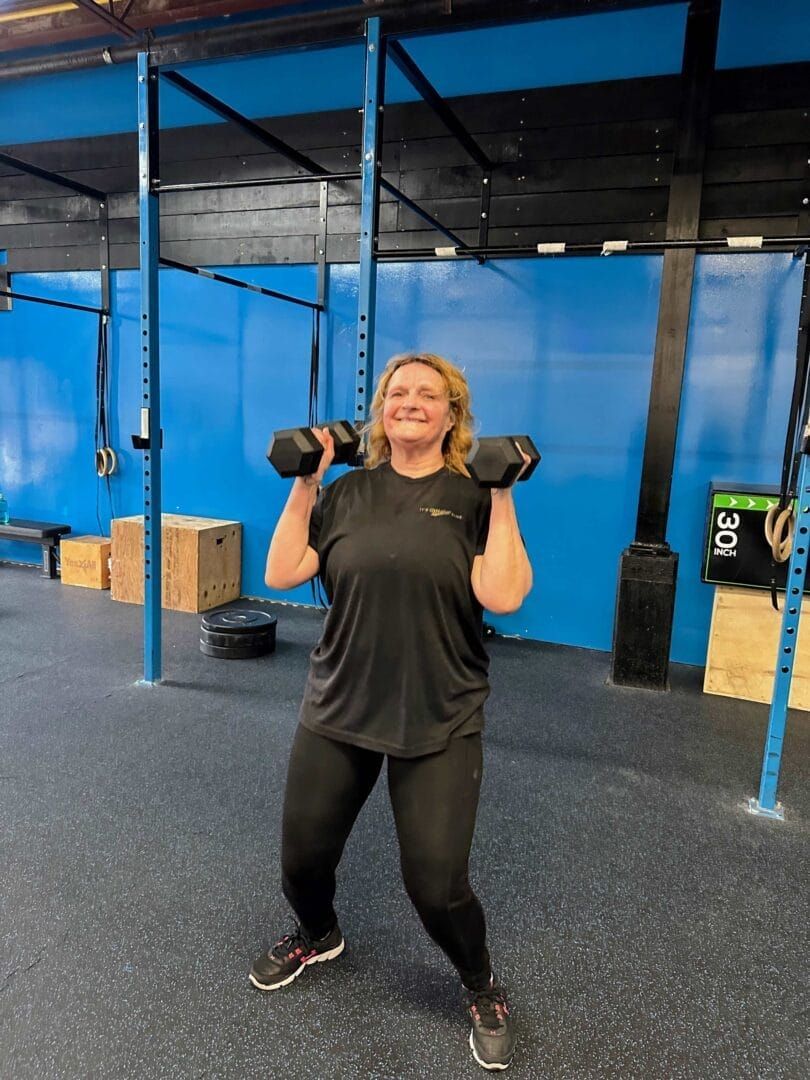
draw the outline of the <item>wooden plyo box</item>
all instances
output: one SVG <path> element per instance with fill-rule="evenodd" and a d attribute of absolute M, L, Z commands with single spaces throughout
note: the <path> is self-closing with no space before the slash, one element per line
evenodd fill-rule
<path fill-rule="evenodd" d="M 239 597 L 241 593 L 241 522 L 168 514 L 162 516 L 162 604 L 164 608 L 189 612 L 202 612 Z M 142 604 L 144 599 L 143 534 L 143 515 L 112 520 L 112 560 L 111 593 L 113 600 Z"/>
<path fill-rule="evenodd" d="M 781 628 L 782 612 L 774 611 L 768 591 L 728 586 L 716 586 L 704 682 L 704 692 L 766 703 L 771 703 L 776 660 Z M 792 708 L 810 710 L 810 600 L 804 598 L 802 606 L 789 703 Z M 780 593 L 780 609 L 785 599 L 784 594 Z"/>
<path fill-rule="evenodd" d="M 111 549 L 111 538 L 87 535 L 62 539 L 60 545 L 61 579 L 63 584 L 99 589 L 110 589 L 110 568 L 109 564 Z"/>

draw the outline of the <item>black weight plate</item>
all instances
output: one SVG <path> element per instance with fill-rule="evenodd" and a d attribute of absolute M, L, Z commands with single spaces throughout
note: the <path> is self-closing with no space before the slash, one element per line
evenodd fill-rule
<path fill-rule="evenodd" d="M 266 633 L 239 634 L 219 633 L 201 628 L 200 633 L 200 640 L 209 645 L 231 649 L 249 648 L 267 643 L 271 649 L 275 644 L 275 627 Z"/>
<path fill-rule="evenodd" d="M 269 633 L 271 627 L 275 627 L 277 621 L 276 617 L 259 610 L 235 608 L 204 614 L 201 621 L 202 630 L 243 635 Z"/>
<path fill-rule="evenodd" d="M 265 641 L 248 647 L 238 648 L 228 648 L 208 644 L 200 638 L 200 650 L 203 654 L 217 658 L 230 659 L 239 659 L 254 658 L 271 653 L 274 649 L 269 642 Z"/>

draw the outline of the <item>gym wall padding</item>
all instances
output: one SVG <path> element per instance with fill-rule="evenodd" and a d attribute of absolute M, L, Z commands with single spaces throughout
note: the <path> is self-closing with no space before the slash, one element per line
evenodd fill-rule
<path fill-rule="evenodd" d="M 544 459 L 531 482 L 516 489 L 521 525 L 536 570 L 535 588 L 518 615 L 493 619 L 499 629 L 531 638 L 604 650 L 610 649 L 618 557 L 633 535 L 657 310 L 661 257 L 504 261 L 482 268 L 469 264 L 387 264 L 379 268 L 377 369 L 389 354 L 413 347 L 444 352 L 466 367 L 482 432 L 528 431 L 536 437 Z M 302 310 L 178 272 L 161 272 L 164 511 L 236 518 L 244 523 L 243 588 L 248 595 L 270 595 L 262 580 L 267 541 L 288 489 L 263 458 L 270 431 L 305 419 L 309 360 L 309 315 Z M 788 254 L 701 256 L 698 260 L 669 537 L 681 557 L 672 656 L 675 661 L 704 662 L 712 589 L 699 583 L 703 520 L 709 481 L 777 482 L 794 362 L 802 266 Z M 67 520 L 76 532 L 97 532 L 93 440 L 95 330 L 93 317 L 18 303 L 5 320 L 0 354 L 0 468 L 13 515 Z M 136 273 L 114 274 L 113 392 L 118 403 L 113 426 L 122 466 L 114 487 L 116 514 L 141 513 L 141 460 L 128 446 L 139 410 Z M 330 268 L 328 325 L 322 384 L 322 416 L 351 415 L 357 266 Z M 95 274 L 18 276 L 18 289 L 93 303 L 97 299 Z M 253 267 L 241 271 L 252 281 L 298 295 L 313 295 L 314 267 Z M 2 543 L 0 557 L 33 562 L 33 549 Z M 308 586 L 279 598 L 312 602 Z M 107 526 L 107 501 L 101 488 L 102 525 Z"/>

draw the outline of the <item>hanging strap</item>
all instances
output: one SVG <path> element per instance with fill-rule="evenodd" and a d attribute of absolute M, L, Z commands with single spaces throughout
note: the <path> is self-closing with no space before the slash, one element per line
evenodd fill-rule
<path fill-rule="evenodd" d="M 321 312 L 313 308 L 312 316 L 311 353 L 309 387 L 309 426 L 316 426 L 319 420 L 319 399 L 320 363 L 320 320 Z M 310 581 L 313 603 L 324 611 L 327 611 L 327 604 L 322 592 L 320 577 L 317 575 Z"/>
<path fill-rule="evenodd" d="M 808 376 L 810 369 L 810 262 L 806 251 L 805 258 L 797 344 L 796 368 L 783 456 L 782 471 L 778 506 L 772 509 L 765 518 L 766 540 L 772 549 L 770 590 L 773 609 L 779 611 L 776 584 L 776 567 L 789 558 L 792 545 L 793 523 L 792 502 L 795 497 L 800 459 L 797 443 L 797 432 L 803 431 L 807 423 L 808 407 Z"/>
<path fill-rule="evenodd" d="M 110 403 L 109 360 L 108 347 L 109 317 L 99 313 L 97 345 L 96 378 L 95 456 L 96 471 L 99 479 L 104 479 L 107 491 L 110 519 L 114 518 L 114 514 L 110 476 L 117 470 L 117 456 L 110 446 L 110 431 L 109 427 Z M 96 512 L 100 533 L 104 534 L 105 530 L 101 522 L 98 493 L 97 489 Z"/>

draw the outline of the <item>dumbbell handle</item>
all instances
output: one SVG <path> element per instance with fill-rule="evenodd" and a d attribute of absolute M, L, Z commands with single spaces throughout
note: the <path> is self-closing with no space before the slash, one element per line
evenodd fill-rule
<path fill-rule="evenodd" d="M 526 468 L 523 470 L 518 478 L 519 481 L 527 480 L 531 475 L 541 460 L 541 456 L 530 436 L 527 435 L 511 436 L 520 451 L 530 457 L 530 461 Z"/>
<path fill-rule="evenodd" d="M 526 435 L 506 435 L 479 438 L 474 443 L 466 463 L 472 477 L 481 487 L 492 488 L 508 488 L 518 479 L 523 480 L 528 479 L 540 461 L 540 455 L 532 439 Z M 527 466 L 523 461 L 524 454 L 530 457 L 530 462 Z"/>
<path fill-rule="evenodd" d="M 308 477 L 326 471 L 321 468 L 324 450 L 320 435 L 321 430 L 327 428 L 334 441 L 334 464 L 354 464 L 359 444 L 359 436 L 349 421 L 339 420 L 316 425 L 315 428 L 307 427 L 275 431 L 267 452 L 268 459 L 282 477 Z"/>

